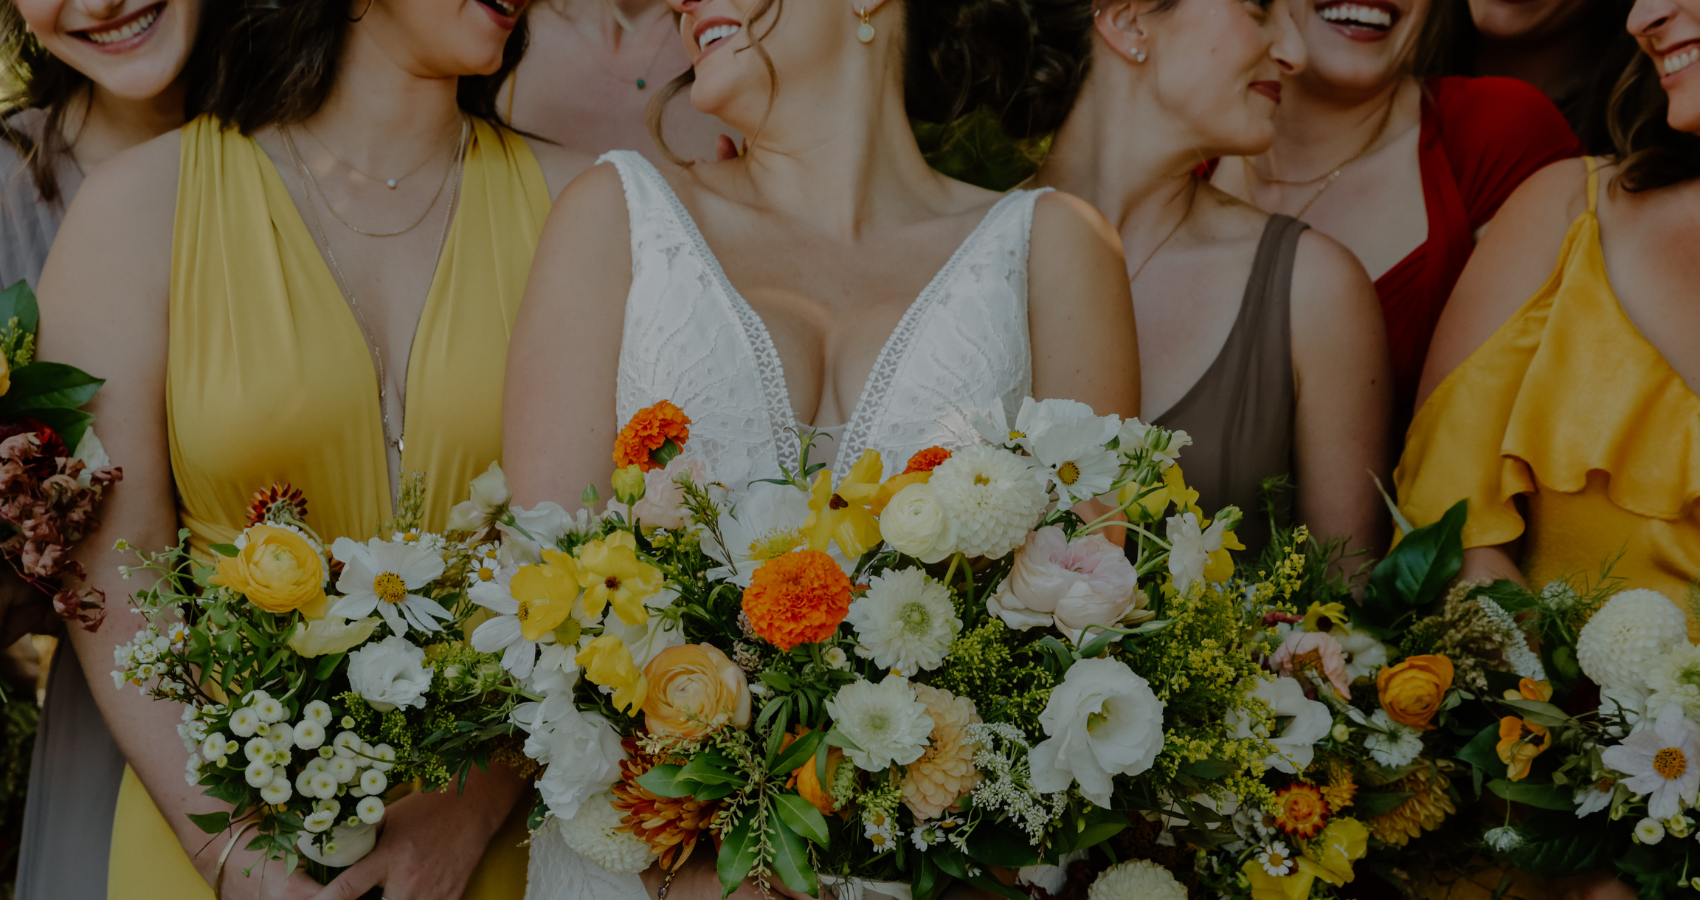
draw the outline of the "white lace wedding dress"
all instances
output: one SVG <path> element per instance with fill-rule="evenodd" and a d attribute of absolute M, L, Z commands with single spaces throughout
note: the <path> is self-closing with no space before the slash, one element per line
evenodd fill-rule
<path fill-rule="evenodd" d="M 796 421 L 780 359 L 764 323 L 728 280 L 691 217 L 661 174 L 637 152 L 615 151 L 600 158 L 617 166 L 624 188 L 631 225 L 632 283 L 627 302 L 617 380 L 617 410 L 620 422 L 663 398 L 681 407 L 693 421 L 685 456 L 701 459 L 714 479 L 737 489 L 753 479 L 779 477 L 781 465 L 795 471 L 801 449 L 796 430 L 810 428 Z M 1042 191 L 1014 191 L 998 201 L 912 304 L 881 351 L 835 451 L 836 471 L 845 472 L 867 447 L 879 450 L 891 475 L 915 452 L 930 446 L 958 447 L 978 441 L 972 419 L 999 405 L 1010 419 L 1032 388 L 1027 299 L 1027 258 L 1033 206 Z M 637 876 L 615 876 L 577 855 L 553 827 L 539 834 L 531 846 L 526 900 L 645 900 L 647 894 Z"/>

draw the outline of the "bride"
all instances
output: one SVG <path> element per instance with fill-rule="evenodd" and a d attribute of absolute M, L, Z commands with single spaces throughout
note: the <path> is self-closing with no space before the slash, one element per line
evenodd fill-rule
<path fill-rule="evenodd" d="M 823 449 L 845 468 L 870 446 L 896 466 L 927 445 L 959 446 L 975 440 L 971 419 L 997 405 L 1012 416 L 1023 396 L 1076 398 L 1103 414 L 1137 415 L 1139 382 L 1134 320 L 1119 238 L 1103 217 L 1079 199 L 1046 190 L 997 194 L 947 178 L 928 167 L 911 133 L 910 116 L 945 120 L 977 104 L 977 85 L 1028 76 L 1025 57 L 971 35 L 999 34 L 999 28 L 967 27 L 996 14 L 1000 0 L 671 0 L 693 68 L 659 97 L 657 106 L 688 85 L 692 105 L 751 137 L 745 154 L 730 161 L 655 167 L 634 151 L 613 152 L 564 190 L 546 226 L 511 343 L 504 413 L 505 464 L 519 502 L 572 502 L 587 484 L 607 485 L 613 469 L 611 451 L 620 424 L 646 405 L 670 399 L 694 420 L 687 455 L 703 460 L 716 480 L 735 486 L 797 467 L 800 430 L 830 435 Z M 663 874 L 617 878 L 582 860 L 547 830 L 533 845 L 528 898 L 653 897 Z M 711 854 L 705 849 L 678 874 L 667 894 L 673 898 L 719 897 Z"/>

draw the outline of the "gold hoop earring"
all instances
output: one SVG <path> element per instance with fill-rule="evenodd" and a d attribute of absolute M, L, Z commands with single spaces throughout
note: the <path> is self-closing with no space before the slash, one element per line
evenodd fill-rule
<path fill-rule="evenodd" d="M 870 17 L 866 7 L 857 9 L 861 22 L 856 33 L 857 39 L 864 44 L 870 44 L 874 40 L 875 30 L 870 21 Z"/>
<path fill-rule="evenodd" d="M 375 0 L 368 0 L 368 7 L 357 16 L 346 17 L 350 23 L 358 23 L 362 21 L 371 10 Z"/>

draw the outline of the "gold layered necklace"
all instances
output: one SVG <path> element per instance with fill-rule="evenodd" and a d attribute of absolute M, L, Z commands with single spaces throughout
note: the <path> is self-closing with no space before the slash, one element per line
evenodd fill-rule
<path fill-rule="evenodd" d="M 1365 156 L 1379 143 L 1389 125 L 1402 83 L 1394 88 L 1379 123 L 1368 139 L 1357 151 L 1335 166 L 1319 175 L 1308 179 L 1283 179 L 1273 176 L 1263 176 L 1247 156 L 1241 158 L 1249 180 L 1253 178 L 1266 184 L 1280 186 L 1306 186 L 1327 180 L 1292 217 L 1301 218 L 1341 175 L 1345 169 Z"/>

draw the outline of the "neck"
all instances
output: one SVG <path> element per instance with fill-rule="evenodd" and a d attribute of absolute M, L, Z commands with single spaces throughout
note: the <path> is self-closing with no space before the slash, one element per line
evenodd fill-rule
<path fill-rule="evenodd" d="M 1198 191 L 1194 170 L 1205 158 L 1184 125 L 1167 116 L 1156 104 L 1142 99 L 1130 81 L 1089 76 L 1071 113 L 1054 139 L 1046 161 L 1035 176 L 1035 182 L 1088 200 L 1116 225 L 1130 251 L 1130 265 L 1138 247 L 1148 248 L 1173 228 Z M 1099 60 L 1093 71 L 1113 69 L 1117 60 Z"/>
<path fill-rule="evenodd" d="M 645 27 L 670 15 L 666 0 L 556 0 L 548 6 L 554 12 L 564 18 L 587 28 L 594 25 L 597 31 L 617 46 L 621 39 L 642 33 Z"/>
<path fill-rule="evenodd" d="M 457 101 L 458 78 L 414 75 L 390 60 L 360 29 L 354 29 L 347 41 L 335 83 L 324 104 L 303 124 L 343 161 L 366 172 L 395 172 L 417 163 L 423 154 L 441 146 L 450 132 L 460 129 L 462 117 Z"/>
<path fill-rule="evenodd" d="M 1420 115 L 1420 84 L 1413 78 L 1402 78 L 1368 92 L 1349 93 L 1306 90 L 1302 79 L 1289 80 L 1288 84 L 1299 89 L 1288 91 L 1276 115 L 1276 141 L 1269 151 L 1257 158 L 1259 171 L 1269 177 L 1306 179 L 1329 170 L 1361 151 L 1380 132 L 1378 142 L 1384 142 L 1403 133 Z"/>
<path fill-rule="evenodd" d="M 79 163 L 87 169 L 91 169 L 118 153 L 179 127 L 184 123 L 184 87 L 180 78 L 163 92 L 153 97 L 139 100 L 119 97 L 97 84 L 85 95 L 87 102 L 73 101 L 63 127 L 64 133 L 71 136 L 70 143 Z"/>
<path fill-rule="evenodd" d="M 1494 40 L 1484 35 L 1478 37 L 1473 63 L 1476 75 L 1512 77 L 1530 83 L 1550 97 L 1559 93 L 1578 78 L 1587 67 L 1577 67 L 1578 60 L 1589 60 L 1600 51 L 1604 43 L 1597 32 L 1584 21 L 1581 26 L 1564 29 L 1556 34 L 1517 40 Z M 1610 28 L 1609 22 L 1601 27 Z"/>

